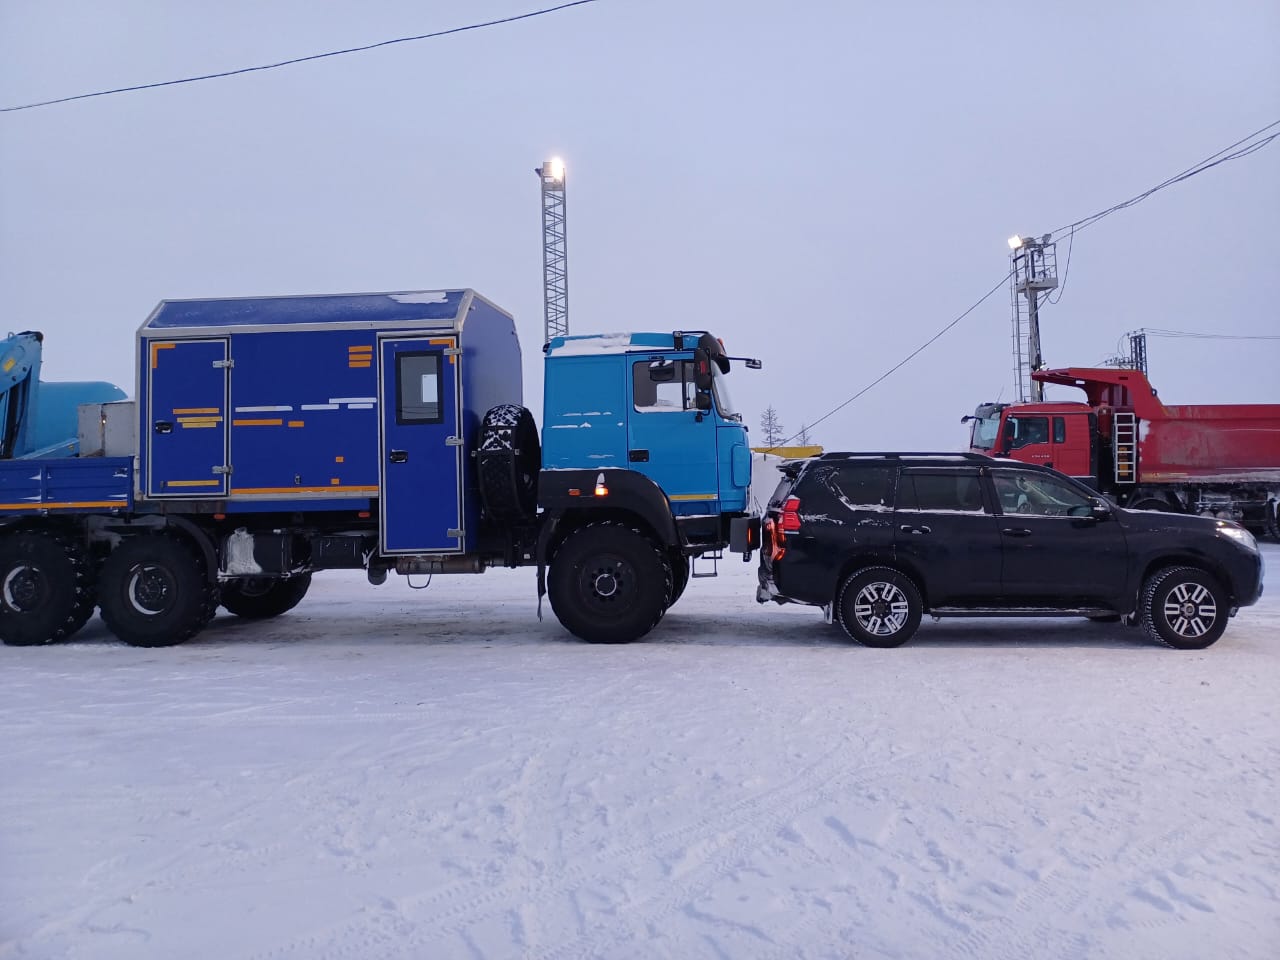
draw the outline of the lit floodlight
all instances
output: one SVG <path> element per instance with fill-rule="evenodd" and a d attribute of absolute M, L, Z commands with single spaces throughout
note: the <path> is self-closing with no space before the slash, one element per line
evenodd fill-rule
<path fill-rule="evenodd" d="M 542 168 L 542 175 L 547 179 L 558 182 L 563 182 L 565 173 L 564 163 L 561 158 L 556 157 L 545 162 Z"/>
<path fill-rule="evenodd" d="M 1007 240 L 1010 250 L 1017 250 L 1023 245 L 1024 241 L 1020 235 L 1015 234 Z"/>

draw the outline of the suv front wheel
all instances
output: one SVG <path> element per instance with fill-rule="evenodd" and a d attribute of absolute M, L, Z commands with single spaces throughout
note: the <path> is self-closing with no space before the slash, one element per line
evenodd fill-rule
<path fill-rule="evenodd" d="M 1152 638 L 1173 648 L 1187 650 L 1207 648 L 1221 637 L 1226 628 L 1229 615 L 1227 598 L 1215 577 L 1197 568 L 1180 566 L 1158 571 L 1148 579 L 1143 589 L 1138 613 L 1143 627 Z"/>
<path fill-rule="evenodd" d="M 840 589 L 836 606 L 836 615 L 841 626 L 850 637 L 861 645 L 879 648 L 890 648 L 902 645 L 915 633 L 921 621 L 923 606 L 919 591 L 912 581 L 895 569 L 876 566 L 856 570 L 847 577 Z"/>

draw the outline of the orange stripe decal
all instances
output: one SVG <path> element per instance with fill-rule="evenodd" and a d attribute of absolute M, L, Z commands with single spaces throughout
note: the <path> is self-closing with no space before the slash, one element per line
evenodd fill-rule
<path fill-rule="evenodd" d="M 283 419 L 236 419 L 232 421 L 232 426 L 282 426 L 284 422 Z"/>

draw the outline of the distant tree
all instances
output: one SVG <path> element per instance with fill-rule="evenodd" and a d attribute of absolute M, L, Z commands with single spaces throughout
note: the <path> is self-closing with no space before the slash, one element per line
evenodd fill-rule
<path fill-rule="evenodd" d="M 808 446 L 812 443 L 807 426 L 802 424 L 799 432 L 795 438 L 798 446 Z"/>
<path fill-rule="evenodd" d="M 761 419 L 761 424 L 765 446 L 772 447 L 779 446 L 785 438 L 785 430 L 778 417 L 776 409 L 771 405 L 765 409 Z"/>

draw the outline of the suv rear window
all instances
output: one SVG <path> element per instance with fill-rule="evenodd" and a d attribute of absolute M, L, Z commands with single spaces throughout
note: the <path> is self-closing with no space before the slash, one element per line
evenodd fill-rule
<path fill-rule="evenodd" d="M 919 472 L 907 471 L 901 477 L 896 507 L 901 510 L 983 512 L 983 504 L 979 478 L 976 472 Z"/>

